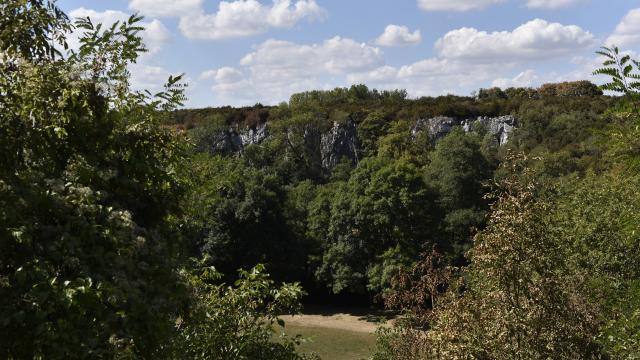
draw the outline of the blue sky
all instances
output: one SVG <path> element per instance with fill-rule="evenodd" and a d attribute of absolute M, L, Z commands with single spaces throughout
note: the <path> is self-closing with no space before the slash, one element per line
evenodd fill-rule
<path fill-rule="evenodd" d="M 292 93 L 314 89 L 326 89 L 360 83 L 381 89 L 406 88 L 411 96 L 454 94 L 467 95 L 481 87 L 498 86 L 537 86 L 546 82 L 592 78 L 589 73 L 599 63 L 594 51 L 603 44 L 616 44 L 635 55 L 640 48 L 640 0 L 295 0 L 59 0 L 58 4 L 72 16 L 90 16 L 97 22 L 111 23 L 135 12 L 144 15 L 147 28 L 144 36 L 150 50 L 132 69 L 133 85 L 139 88 L 157 88 L 170 74 L 185 73 L 190 85 L 188 107 L 231 105 L 274 104 L 287 100 Z"/>

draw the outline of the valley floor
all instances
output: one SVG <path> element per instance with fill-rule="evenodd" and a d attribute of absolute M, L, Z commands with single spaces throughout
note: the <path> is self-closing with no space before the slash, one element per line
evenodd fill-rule
<path fill-rule="evenodd" d="M 307 353 L 317 353 L 322 359 L 341 360 L 358 360 L 368 358 L 372 353 L 375 343 L 375 332 L 379 326 L 388 326 L 389 321 L 384 321 L 384 317 L 367 309 L 340 309 L 332 308 L 312 307 L 307 309 L 300 315 L 282 317 L 286 324 L 285 331 L 288 335 L 294 336 L 298 334 L 302 335 L 309 340 L 300 345 L 300 351 Z"/>

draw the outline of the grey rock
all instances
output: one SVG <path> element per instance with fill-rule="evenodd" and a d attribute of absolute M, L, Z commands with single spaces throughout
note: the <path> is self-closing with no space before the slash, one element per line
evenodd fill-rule
<path fill-rule="evenodd" d="M 261 142 L 265 140 L 268 134 L 267 131 L 267 123 L 257 125 L 256 127 L 248 127 L 240 131 L 239 134 L 243 148 L 250 145 L 260 144 Z"/>
<path fill-rule="evenodd" d="M 488 133 L 496 137 L 498 141 L 499 145 L 504 145 L 509 141 L 509 137 L 515 128 L 516 124 L 516 120 L 514 116 L 510 115 L 495 117 L 479 117 L 473 122 L 477 125 L 481 126 Z M 472 125 L 472 129 L 474 128 Z"/>
<path fill-rule="evenodd" d="M 334 122 L 332 127 L 328 132 L 321 134 L 320 147 L 320 151 L 322 167 L 325 171 L 331 171 L 339 163 L 342 158 L 346 158 L 356 165 L 359 160 L 360 145 L 357 135 L 357 129 L 355 124 L 351 119 L 343 123 Z"/>
<path fill-rule="evenodd" d="M 506 144 L 509 140 L 510 135 L 516 127 L 517 121 L 514 116 L 510 115 L 495 117 L 480 117 L 473 119 L 457 119 L 449 117 L 438 117 L 422 119 L 418 120 L 412 129 L 411 133 L 414 138 L 421 132 L 427 131 L 431 139 L 436 142 L 452 131 L 454 127 L 461 126 L 467 132 L 485 132 L 494 135 L 500 146 Z"/>
<path fill-rule="evenodd" d="M 424 119 L 419 119 L 416 124 L 412 130 L 412 136 L 415 137 L 420 133 L 426 130 L 433 139 L 437 140 L 445 136 L 452 130 L 454 126 L 458 126 L 462 123 L 456 119 L 449 117 L 439 116 L 434 118 Z"/>
<path fill-rule="evenodd" d="M 266 124 L 262 124 L 255 127 L 249 127 L 239 130 L 237 127 L 233 126 L 224 131 L 223 131 L 216 135 L 211 140 L 211 152 L 219 154 L 241 154 L 247 146 L 257 144 L 259 144 L 267 138 L 268 133 Z"/>
<path fill-rule="evenodd" d="M 216 134 L 212 134 L 212 137 L 208 141 L 207 150 L 213 154 L 224 154 L 226 155 L 238 153 L 242 151 L 242 143 L 240 137 L 234 129 L 229 129 Z"/>

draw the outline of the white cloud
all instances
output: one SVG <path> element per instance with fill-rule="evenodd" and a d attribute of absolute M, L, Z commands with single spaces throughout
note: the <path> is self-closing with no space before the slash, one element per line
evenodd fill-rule
<path fill-rule="evenodd" d="M 171 33 L 160 20 L 155 19 L 150 22 L 142 22 L 141 25 L 146 29 L 140 34 L 148 50 L 147 55 L 156 53 L 161 50 L 162 46 L 171 40 Z M 70 18 L 84 18 L 89 17 L 94 24 L 102 24 L 104 28 L 108 27 L 117 22 L 125 22 L 131 15 L 122 11 L 108 10 L 100 12 L 82 7 L 69 12 Z M 79 46 L 79 34 L 76 30 L 68 39 L 69 44 L 72 49 L 77 49 Z"/>
<path fill-rule="evenodd" d="M 503 88 L 516 87 L 531 87 L 538 84 L 539 80 L 539 77 L 534 70 L 529 69 L 520 73 L 512 78 L 500 78 L 496 79 L 492 82 L 492 86 L 497 87 Z"/>
<path fill-rule="evenodd" d="M 622 20 L 617 26 L 613 34 L 612 33 L 606 41 L 606 43 L 609 47 L 613 45 L 621 47 L 627 47 L 640 44 L 640 8 L 636 9 L 633 9 L 626 14 Z"/>
<path fill-rule="evenodd" d="M 448 32 L 445 36 L 436 42 L 436 46 L 441 56 L 448 58 L 464 59 L 470 61 L 490 63 L 491 62 L 504 62 L 540 60 L 571 54 L 594 45 L 595 37 L 590 33 L 575 25 L 564 25 L 557 23 L 550 23 L 539 18 L 526 23 L 511 31 L 492 32 L 490 33 L 472 28 L 462 28 Z"/>
<path fill-rule="evenodd" d="M 471 92 L 498 72 L 507 71 L 510 67 L 502 67 L 497 70 L 490 66 L 482 64 L 466 64 L 458 61 L 440 58 L 429 58 L 397 68 L 389 66 L 384 66 L 365 73 L 355 74 L 348 76 L 349 83 L 363 83 L 379 89 L 406 89 L 411 96 L 425 96 L 442 95 L 450 93 L 459 93 L 466 91 Z"/>
<path fill-rule="evenodd" d="M 326 15 L 326 11 L 317 4 L 315 0 L 298 0 L 293 5 L 291 0 L 274 0 L 272 6 L 266 6 L 255 0 L 237 0 L 232 2 L 221 1 L 217 12 L 212 14 L 205 13 L 202 9 L 197 12 L 181 17 L 179 26 L 184 35 L 189 38 L 215 40 L 242 37 L 263 33 L 270 28 L 289 28 L 305 18 L 310 21 L 323 19 Z"/>
<path fill-rule="evenodd" d="M 83 7 L 81 7 L 71 11 L 69 14 L 71 18 L 84 18 L 89 17 L 94 24 L 100 23 L 104 26 L 109 26 L 118 21 L 124 21 L 128 19 L 131 15 L 124 12 L 115 10 L 108 10 L 100 12 L 92 9 L 88 9 Z"/>
<path fill-rule="evenodd" d="M 420 31 L 418 30 L 411 32 L 408 27 L 390 24 L 385 29 L 383 33 L 375 40 L 375 44 L 381 46 L 385 46 L 389 47 L 415 45 L 420 43 L 422 39 Z"/>
<path fill-rule="evenodd" d="M 234 83 L 240 81 L 244 78 L 244 74 L 236 68 L 230 67 L 223 67 L 218 69 L 210 70 L 203 72 L 200 76 L 201 79 L 212 79 L 219 83 Z"/>
<path fill-rule="evenodd" d="M 345 38 L 335 37 L 318 44 L 299 44 L 286 41 L 268 40 L 257 46 L 255 50 L 242 58 L 240 62 L 240 68 L 225 67 L 207 71 L 201 74 L 201 78 L 212 80 L 214 95 L 218 103 L 231 102 L 235 104 L 249 104 L 257 100 L 267 103 L 276 103 L 287 99 L 293 93 L 315 89 L 325 89 L 337 86 L 347 86 L 346 77 L 350 74 L 362 73 L 376 69 L 384 65 L 383 52 L 377 47 Z"/>
<path fill-rule="evenodd" d="M 157 17 L 172 17 L 185 15 L 199 10 L 203 4 L 203 0 L 129 0 L 129 8 L 146 16 Z"/>
<path fill-rule="evenodd" d="M 166 44 L 171 40 L 172 36 L 170 32 L 160 20 L 154 19 L 150 23 L 146 23 L 142 24 L 145 28 L 142 34 L 143 40 L 148 49 L 149 53 L 153 54 L 161 50 L 162 45 Z"/>
<path fill-rule="evenodd" d="M 465 11 L 482 9 L 492 5 L 498 4 L 507 0 L 417 0 L 418 5 L 422 10 L 429 11 Z"/>
<path fill-rule="evenodd" d="M 171 74 L 171 73 L 162 67 L 143 64 L 134 64 L 129 67 L 131 74 L 131 85 L 133 89 L 139 90 L 146 89 L 153 92 L 159 91 Z"/>
<path fill-rule="evenodd" d="M 149 52 L 141 54 L 136 64 L 132 64 L 128 67 L 131 74 L 130 80 L 132 89 L 137 90 L 142 90 L 146 89 L 155 92 L 161 90 L 168 77 L 173 74 L 161 66 L 151 64 L 152 56 L 160 51 L 164 45 L 170 41 L 172 36 L 170 32 L 160 20 L 154 19 L 149 22 L 146 21 L 139 24 L 146 28 L 140 34 Z M 94 24 L 103 24 L 103 28 L 108 27 L 118 21 L 122 22 L 127 20 L 131 16 L 128 13 L 114 10 L 98 11 L 81 7 L 70 12 L 69 14 L 72 19 L 89 17 Z M 78 49 L 80 33 L 76 31 L 69 36 L 68 42 L 71 49 Z"/>
<path fill-rule="evenodd" d="M 372 70 L 368 72 L 360 73 L 349 74 L 347 77 L 348 82 L 352 84 L 361 83 L 368 83 L 372 82 L 379 83 L 385 83 L 392 82 L 396 80 L 398 75 L 398 69 L 391 66 L 385 65 L 378 68 Z"/>
<path fill-rule="evenodd" d="M 551 9 L 555 9 L 567 7 L 578 4 L 586 0 L 528 0 L 527 7 L 532 8 Z"/>
<path fill-rule="evenodd" d="M 269 40 L 258 46 L 255 52 L 249 54 L 240 61 L 242 65 L 249 66 L 256 71 L 263 70 L 285 74 L 289 73 L 294 75 L 301 74 L 305 77 L 321 71 L 333 73 L 359 72 L 375 68 L 383 64 L 384 60 L 380 49 L 363 43 L 359 43 L 353 40 L 339 37 L 335 37 L 325 41 L 321 44 L 303 45 L 285 41 Z"/>
<path fill-rule="evenodd" d="M 291 4 L 291 0 L 274 0 L 274 3 L 272 7 L 268 12 L 268 22 L 271 26 L 278 27 L 291 27 L 304 18 L 307 18 L 311 20 L 320 20 L 326 17 L 326 11 L 322 8 L 313 0 L 297 0 L 292 9 Z"/>
<path fill-rule="evenodd" d="M 595 40 L 593 35 L 576 26 L 551 23 L 541 20 L 533 20 L 511 31 L 487 32 L 466 28 L 451 31 L 436 43 L 438 55 L 409 64 L 393 66 L 386 63 L 383 51 L 378 47 L 346 38 L 336 37 L 314 44 L 302 44 L 279 40 L 269 40 L 257 45 L 253 51 L 242 58 L 237 66 L 219 68 L 202 73 L 200 78 L 210 80 L 216 104 L 244 105 L 259 102 L 273 104 L 288 99 L 292 93 L 361 83 L 380 89 L 406 89 L 411 96 L 432 96 L 450 93 L 464 94 L 492 84 L 505 87 L 514 86 L 531 86 L 546 81 L 580 78 L 590 78 L 583 71 L 562 75 L 547 72 L 531 66 L 532 60 L 539 60 L 541 66 L 551 61 L 565 64 L 570 61 L 583 61 L 577 56 L 589 51 Z"/>

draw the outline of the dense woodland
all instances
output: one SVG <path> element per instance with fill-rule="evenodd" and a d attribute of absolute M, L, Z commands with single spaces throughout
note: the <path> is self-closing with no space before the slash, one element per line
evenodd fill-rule
<path fill-rule="evenodd" d="M 394 326 L 379 331 L 375 359 L 635 359 L 640 357 L 640 133 L 640 64 L 614 48 L 600 51 L 605 63 L 593 72 L 610 80 L 600 88 L 588 81 L 544 85 L 539 88 L 481 89 L 475 95 L 408 98 L 406 91 L 376 91 L 363 85 L 297 94 L 281 105 L 238 108 L 178 109 L 185 100 L 182 77 L 171 77 L 162 92 L 155 94 L 131 90 L 127 68 L 144 50 L 137 16 L 106 29 L 84 18 L 72 24 L 53 2 L 12 0 L 0 3 L 0 357 L 11 359 L 141 358 L 148 359 L 305 359 L 295 350 L 301 339 L 285 336 L 279 314 L 299 312 L 302 303 L 345 303 L 387 308 L 399 315 Z M 442 116 L 460 119 L 513 115 L 517 124 L 504 145 L 487 128 L 464 129 L 457 125 L 442 138 L 415 128 L 419 120 Z M 348 156 L 319 154 L 329 134 L 348 134 Z M 228 134 L 266 128 L 265 136 L 253 144 L 234 149 Z M 74 29 L 81 32 L 80 49 L 66 50 L 65 37 Z"/>

